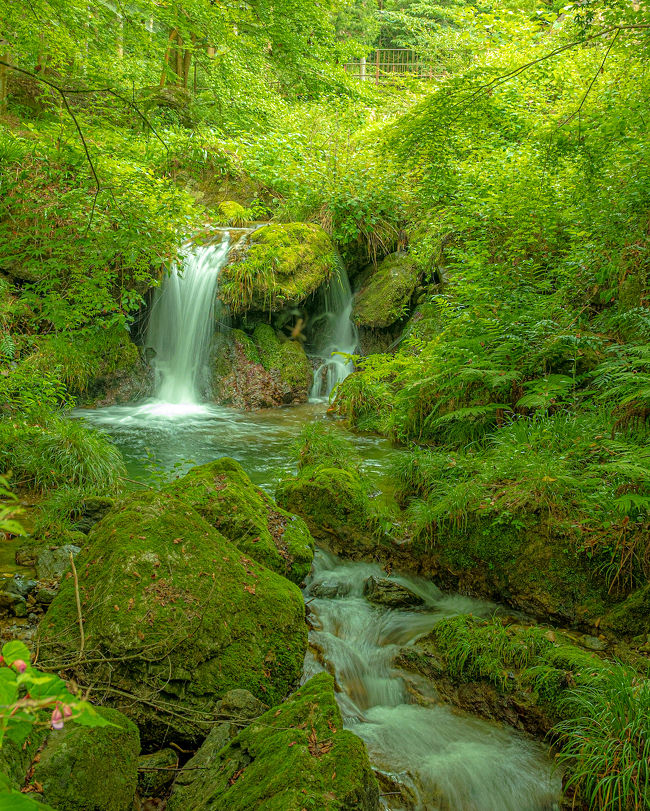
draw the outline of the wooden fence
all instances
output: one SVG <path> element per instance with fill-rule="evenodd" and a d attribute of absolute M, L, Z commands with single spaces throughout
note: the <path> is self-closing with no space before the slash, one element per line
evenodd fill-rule
<path fill-rule="evenodd" d="M 432 78 L 432 67 L 423 60 L 417 52 L 409 49 L 377 49 L 368 56 L 357 61 L 349 62 L 344 65 L 344 70 L 354 78 L 378 83 L 397 78 L 401 75 L 418 78 Z"/>

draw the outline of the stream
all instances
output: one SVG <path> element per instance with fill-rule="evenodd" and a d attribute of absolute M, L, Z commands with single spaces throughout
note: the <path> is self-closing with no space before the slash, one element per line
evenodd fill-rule
<path fill-rule="evenodd" d="M 304 679 L 325 668 L 335 676 L 344 725 L 365 740 L 373 766 L 398 790 L 383 789 L 382 806 L 393 811 L 548 811 L 559 808 L 561 776 L 553 767 L 546 748 L 508 728 L 473 717 L 442 703 L 431 686 L 397 670 L 392 663 L 397 652 L 433 629 L 442 618 L 458 614 L 492 615 L 499 607 L 458 595 L 443 593 L 430 582 L 394 573 L 393 577 L 423 598 L 423 608 L 398 610 L 373 605 L 362 596 L 366 578 L 385 575 L 377 564 L 345 561 L 324 549 L 318 549 L 304 593 L 311 613 L 310 649 L 305 660 Z M 188 253 L 183 273 L 174 268 L 154 300 L 147 341 L 153 350 L 158 397 L 142 403 L 76 411 L 76 416 L 109 433 L 123 454 L 132 480 L 153 483 L 184 474 L 190 467 L 227 455 L 239 461 L 255 484 L 272 494 L 279 477 L 295 471 L 294 442 L 305 423 L 327 419 L 324 402 L 246 413 L 206 403 L 202 395 L 207 374 L 219 272 L 227 260 L 228 241 Z M 333 327 L 323 333 L 324 353 L 315 368 L 313 395 L 324 395 L 352 369 L 345 355 L 332 357 L 332 351 L 353 352 L 357 334 L 350 325 L 351 293 L 346 277 L 325 296 L 324 314 Z M 384 439 L 357 436 L 345 432 L 363 459 L 363 472 L 384 499 L 392 498 L 387 460 L 399 452 Z"/>

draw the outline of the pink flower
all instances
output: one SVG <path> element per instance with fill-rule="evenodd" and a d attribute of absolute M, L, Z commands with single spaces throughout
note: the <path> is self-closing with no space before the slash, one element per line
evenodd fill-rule
<path fill-rule="evenodd" d="M 58 730 L 63 729 L 64 725 L 64 720 L 63 715 L 61 711 L 58 706 L 52 711 L 51 721 L 51 725 L 53 729 Z"/>
<path fill-rule="evenodd" d="M 12 667 L 13 667 L 21 674 L 25 672 L 27 668 L 27 664 L 21 659 L 17 659 L 12 663 Z"/>
<path fill-rule="evenodd" d="M 63 713 L 64 719 L 67 719 L 72 717 L 73 712 L 72 708 L 69 705 L 65 704 L 63 706 Z"/>

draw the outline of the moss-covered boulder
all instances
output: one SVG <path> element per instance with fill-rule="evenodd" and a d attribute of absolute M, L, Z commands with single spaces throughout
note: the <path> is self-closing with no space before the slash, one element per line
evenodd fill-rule
<path fill-rule="evenodd" d="M 234 329 L 228 337 L 220 340 L 215 352 L 216 359 L 213 378 L 213 391 L 215 401 L 222 405 L 227 405 L 244 410 L 253 410 L 274 407 L 282 403 L 282 393 L 277 380 L 261 363 L 258 350 L 251 338 L 242 330 Z"/>
<path fill-rule="evenodd" d="M 42 796 L 45 802 L 62 811 L 128 811 L 132 810 L 137 781 L 137 771 L 140 741 L 137 727 L 120 712 L 107 708 L 98 708 L 99 713 L 114 726 L 91 728 L 68 722 L 61 731 L 52 731 L 34 766 L 31 783 L 42 787 Z"/>
<path fill-rule="evenodd" d="M 328 235 L 320 226 L 310 223 L 269 224 L 255 231 L 243 251 L 234 255 L 234 261 L 222 271 L 220 285 L 220 297 L 236 315 L 248 311 L 275 312 L 289 306 L 295 306 L 312 294 L 331 274 L 335 259 L 333 243 Z"/>
<path fill-rule="evenodd" d="M 258 324 L 253 334 L 253 340 L 257 348 L 261 362 L 265 369 L 273 375 L 281 392 L 284 403 L 303 402 L 307 400 L 313 377 L 313 369 L 300 342 L 281 338 L 268 324 Z"/>
<path fill-rule="evenodd" d="M 137 723 L 145 746 L 157 749 L 170 739 L 183 746 L 199 744 L 209 730 L 217 702 L 224 693 L 235 688 L 247 689 L 266 703 L 276 703 L 287 694 L 300 676 L 306 644 L 303 601 L 299 588 L 239 550 L 187 504 L 167 492 L 150 491 L 130 498 L 93 527 L 88 546 L 76 560 L 85 635 L 85 654 L 79 659 L 79 631 L 73 579 L 66 579 L 39 627 L 40 660 L 44 667 L 65 668 L 80 684 L 106 690 L 106 698 Z"/>
<path fill-rule="evenodd" d="M 249 811 L 259 807 L 271 811 L 301 811 L 306 808 L 321 811 L 376 811 L 379 807 L 379 790 L 362 741 L 352 733 L 342 728 L 342 719 L 334 696 L 332 676 L 323 673 L 312 678 L 285 703 L 268 711 L 239 734 L 222 750 L 213 754 L 208 769 L 194 771 L 175 786 L 167 806 L 168 811 Z"/>
<path fill-rule="evenodd" d="M 214 462 L 193 468 L 183 477 L 168 485 L 164 490 L 191 506 L 240 550 L 255 560 L 296 583 L 301 583 L 309 573 L 313 557 L 313 540 L 304 520 L 278 507 L 269 496 L 253 484 L 239 463 L 232 459 L 224 457 Z"/>
<path fill-rule="evenodd" d="M 314 537 L 326 541 L 329 546 L 343 556 L 357 558 L 372 556 L 381 542 L 385 540 L 381 519 L 369 497 L 359 475 L 356 471 L 324 466 L 304 467 L 296 477 L 283 480 L 275 493 L 278 503 L 287 510 L 303 517 Z"/>
<path fill-rule="evenodd" d="M 269 324 L 257 324 L 252 337 L 238 329 L 232 330 L 229 336 L 220 340 L 215 352 L 214 385 L 215 400 L 224 405 L 230 405 L 247 410 L 293 404 L 307 401 L 313 375 L 312 367 L 301 344 L 276 333 Z"/>
<path fill-rule="evenodd" d="M 408 315 L 412 299 L 418 284 L 420 273 L 412 257 L 408 254 L 394 253 L 383 260 L 355 298 L 352 315 L 352 319 L 357 326 L 367 328 L 388 328 Z"/>

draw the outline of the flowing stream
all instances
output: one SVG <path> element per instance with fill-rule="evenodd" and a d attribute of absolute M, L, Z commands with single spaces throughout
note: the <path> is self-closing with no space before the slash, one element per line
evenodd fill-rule
<path fill-rule="evenodd" d="M 365 740 L 374 767 L 382 772 L 400 791 L 385 793 L 384 807 L 402 811 L 548 811 L 559 807 L 560 775 L 552 772 L 545 747 L 506 728 L 454 710 L 440 701 L 432 687 L 420 678 L 400 672 L 392 663 L 397 653 L 431 630 L 442 618 L 460 614 L 493 615 L 498 606 L 458 595 L 444 594 L 431 583 L 419 578 L 396 575 L 391 576 L 424 600 L 424 608 L 404 610 L 389 609 L 369 603 L 362 594 L 367 577 L 386 577 L 377 564 L 345 562 L 325 550 L 318 550 L 311 576 L 305 590 L 314 629 L 310 633 L 311 650 L 306 659 L 305 678 L 325 668 L 333 673 L 341 689 L 338 697 L 346 726 Z"/>
<path fill-rule="evenodd" d="M 324 667 L 334 673 L 340 689 L 338 696 L 346 726 L 366 741 L 372 763 L 398 790 L 386 791 L 381 803 L 394 811 L 548 811 L 556 808 L 561 785 L 544 747 L 510 730 L 459 712 L 440 702 L 433 689 L 398 671 L 392 663 L 397 652 L 431 630 L 442 617 L 460 613 L 491 614 L 497 607 L 456 595 L 445 595 L 427 581 L 395 576 L 424 599 L 422 610 L 392 610 L 372 605 L 363 596 L 363 584 L 370 575 L 383 576 L 375 564 L 344 562 L 324 550 L 317 550 L 313 572 L 305 589 L 314 627 L 310 635 L 311 649 L 305 661 L 305 678 Z M 174 268 L 156 297 L 148 333 L 157 378 L 157 398 L 146 403 L 76 411 L 79 416 L 108 432 L 124 454 L 131 477 L 144 481 L 183 474 L 189 467 L 227 455 L 240 461 L 254 482 L 272 493 L 278 477 L 296 466 L 290 445 L 305 423 L 326 418 L 322 398 L 351 371 L 348 363 L 332 351 L 354 352 L 358 338 L 350 319 L 352 297 L 344 271 L 325 291 L 323 340 L 319 352 L 325 360 L 314 376 L 313 402 L 300 407 L 245 413 L 209 404 L 203 401 L 219 272 L 227 260 L 228 242 L 223 243 L 196 250 L 185 258 L 183 274 Z M 385 472 L 387 457 L 399 453 L 383 439 L 350 436 L 364 460 L 364 473 L 388 494 L 390 489 Z"/>

